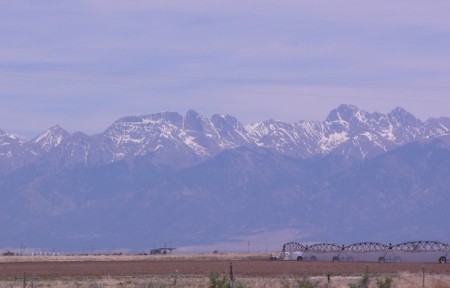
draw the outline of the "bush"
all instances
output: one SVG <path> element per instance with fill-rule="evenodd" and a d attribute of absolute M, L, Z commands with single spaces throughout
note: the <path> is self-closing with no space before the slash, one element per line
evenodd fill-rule
<path fill-rule="evenodd" d="M 376 284 L 378 288 L 391 288 L 393 280 L 394 279 L 390 276 L 385 276 L 383 280 L 382 278 L 377 279 Z"/>
<path fill-rule="evenodd" d="M 369 270 L 367 266 L 366 267 L 366 268 L 359 283 L 355 284 L 349 284 L 349 287 L 352 288 L 368 288 L 369 286 L 370 281 L 369 274 Z"/>
<path fill-rule="evenodd" d="M 232 287 L 237 288 L 245 288 L 245 286 L 243 284 L 237 283 L 232 286 L 229 280 L 224 276 L 220 277 L 218 273 L 212 272 L 209 277 L 210 281 L 209 288 L 228 288 Z"/>
<path fill-rule="evenodd" d="M 210 278 L 210 283 L 209 288 L 229 288 L 229 283 L 227 279 L 223 276 L 221 279 L 218 273 L 212 272 L 210 275 L 209 280 Z"/>
<path fill-rule="evenodd" d="M 309 280 L 307 279 L 297 280 L 298 286 L 300 288 L 314 288 L 314 284 Z"/>

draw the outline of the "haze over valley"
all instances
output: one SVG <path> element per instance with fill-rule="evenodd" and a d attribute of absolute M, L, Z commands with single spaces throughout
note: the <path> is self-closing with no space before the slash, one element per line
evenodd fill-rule
<path fill-rule="evenodd" d="M 367 112 L 352 105 L 339 105 L 322 121 L 301 121 L 290 123 L 274 120 L 245 125 L 232 115 L 216 114 L 209 118 L 190 109 L 184 116 L 174 111 L 120 118 L 99 134 L 71 133 L 56 124 L 33 139 L 25 140 L 4 130 L 0 131 L 0 225 L 3 229 L 0 247 L 15 249 L 22 242 L 31 248 L 65 251 L 86 251 L 92 249 L 108 251 L 121 249 L 135 251 L 146 250 L 170 241 L 172 245 L 190 250 L 202 247 L 245 251 L 250 240 L 254 249 L 264 250 L 269 246 L 275 249 L 284 241 L 331 241 L 345 244 L 361 241 L 395 242 L 422 239 L 450 240 L 450 224 L 441 220 L 450 218 L 448 206 L 450 195 L 447 191 L 450 183 L 450 118 L 442 117 L 423 121 L 399 106 L 388 113 Z"/>

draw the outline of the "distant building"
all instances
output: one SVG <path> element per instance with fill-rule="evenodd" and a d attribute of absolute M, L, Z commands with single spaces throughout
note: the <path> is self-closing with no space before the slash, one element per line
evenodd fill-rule
<path fill-rule="evenodd" d="M 151 255 L 166 254 L 171 254 L 173 249 L 174 250 L 177 248 L 173 248 L 163 247 L 164 248 L 160 248 L 152 249 L 150 252 Z"/>

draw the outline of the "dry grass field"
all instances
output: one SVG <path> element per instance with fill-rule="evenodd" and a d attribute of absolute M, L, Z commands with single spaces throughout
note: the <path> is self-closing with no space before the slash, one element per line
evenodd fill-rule
<path fill-rule="evenodd" d="M 231 262 L 236 282 L 243 287 L 272 287 L 276 288 L 305 287 L 348 287 L 361 281 L 363 273 L 367 268 L 370 283 L 369 287 L 377 287 L 377 280 L 384 280 L 386 276 L 392 277 L 392 287 L 422 287 L 424 279 L 425 287 L 436 288 L 450 287 L 450 264 L 418 263 L 350 263 L 279 261 L 269 261 L 267 254 L 209 254 L 175 255 L 158 255 L 140 256 L 134 255 L 104 256 L 22 256 L 0 257 L 0 287 L 159 287 L 211 287 L 210 273 L 217 273 L 219 279 L 228 280 Z M 425 270 L 425 278 L 422 277 Z"/>

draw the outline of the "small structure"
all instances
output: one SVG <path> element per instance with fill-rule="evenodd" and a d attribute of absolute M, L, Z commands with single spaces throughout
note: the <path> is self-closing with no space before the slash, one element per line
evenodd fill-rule
<path fill-rule="evenodd" d="M 4 256 L 15 256 L 15 253 L 10 251 L 7 251 L 1 254 Z"/>
<path fill-rule="evenodd" d="M 150 250 L 150 255 L 158 255 L 162 254 L 163 255 L 168 254 L 172 254 L 172 251 L 176 249 L 177 248 L 168 247 L 164 247 L 162 248 L 158 248 Z"/>

